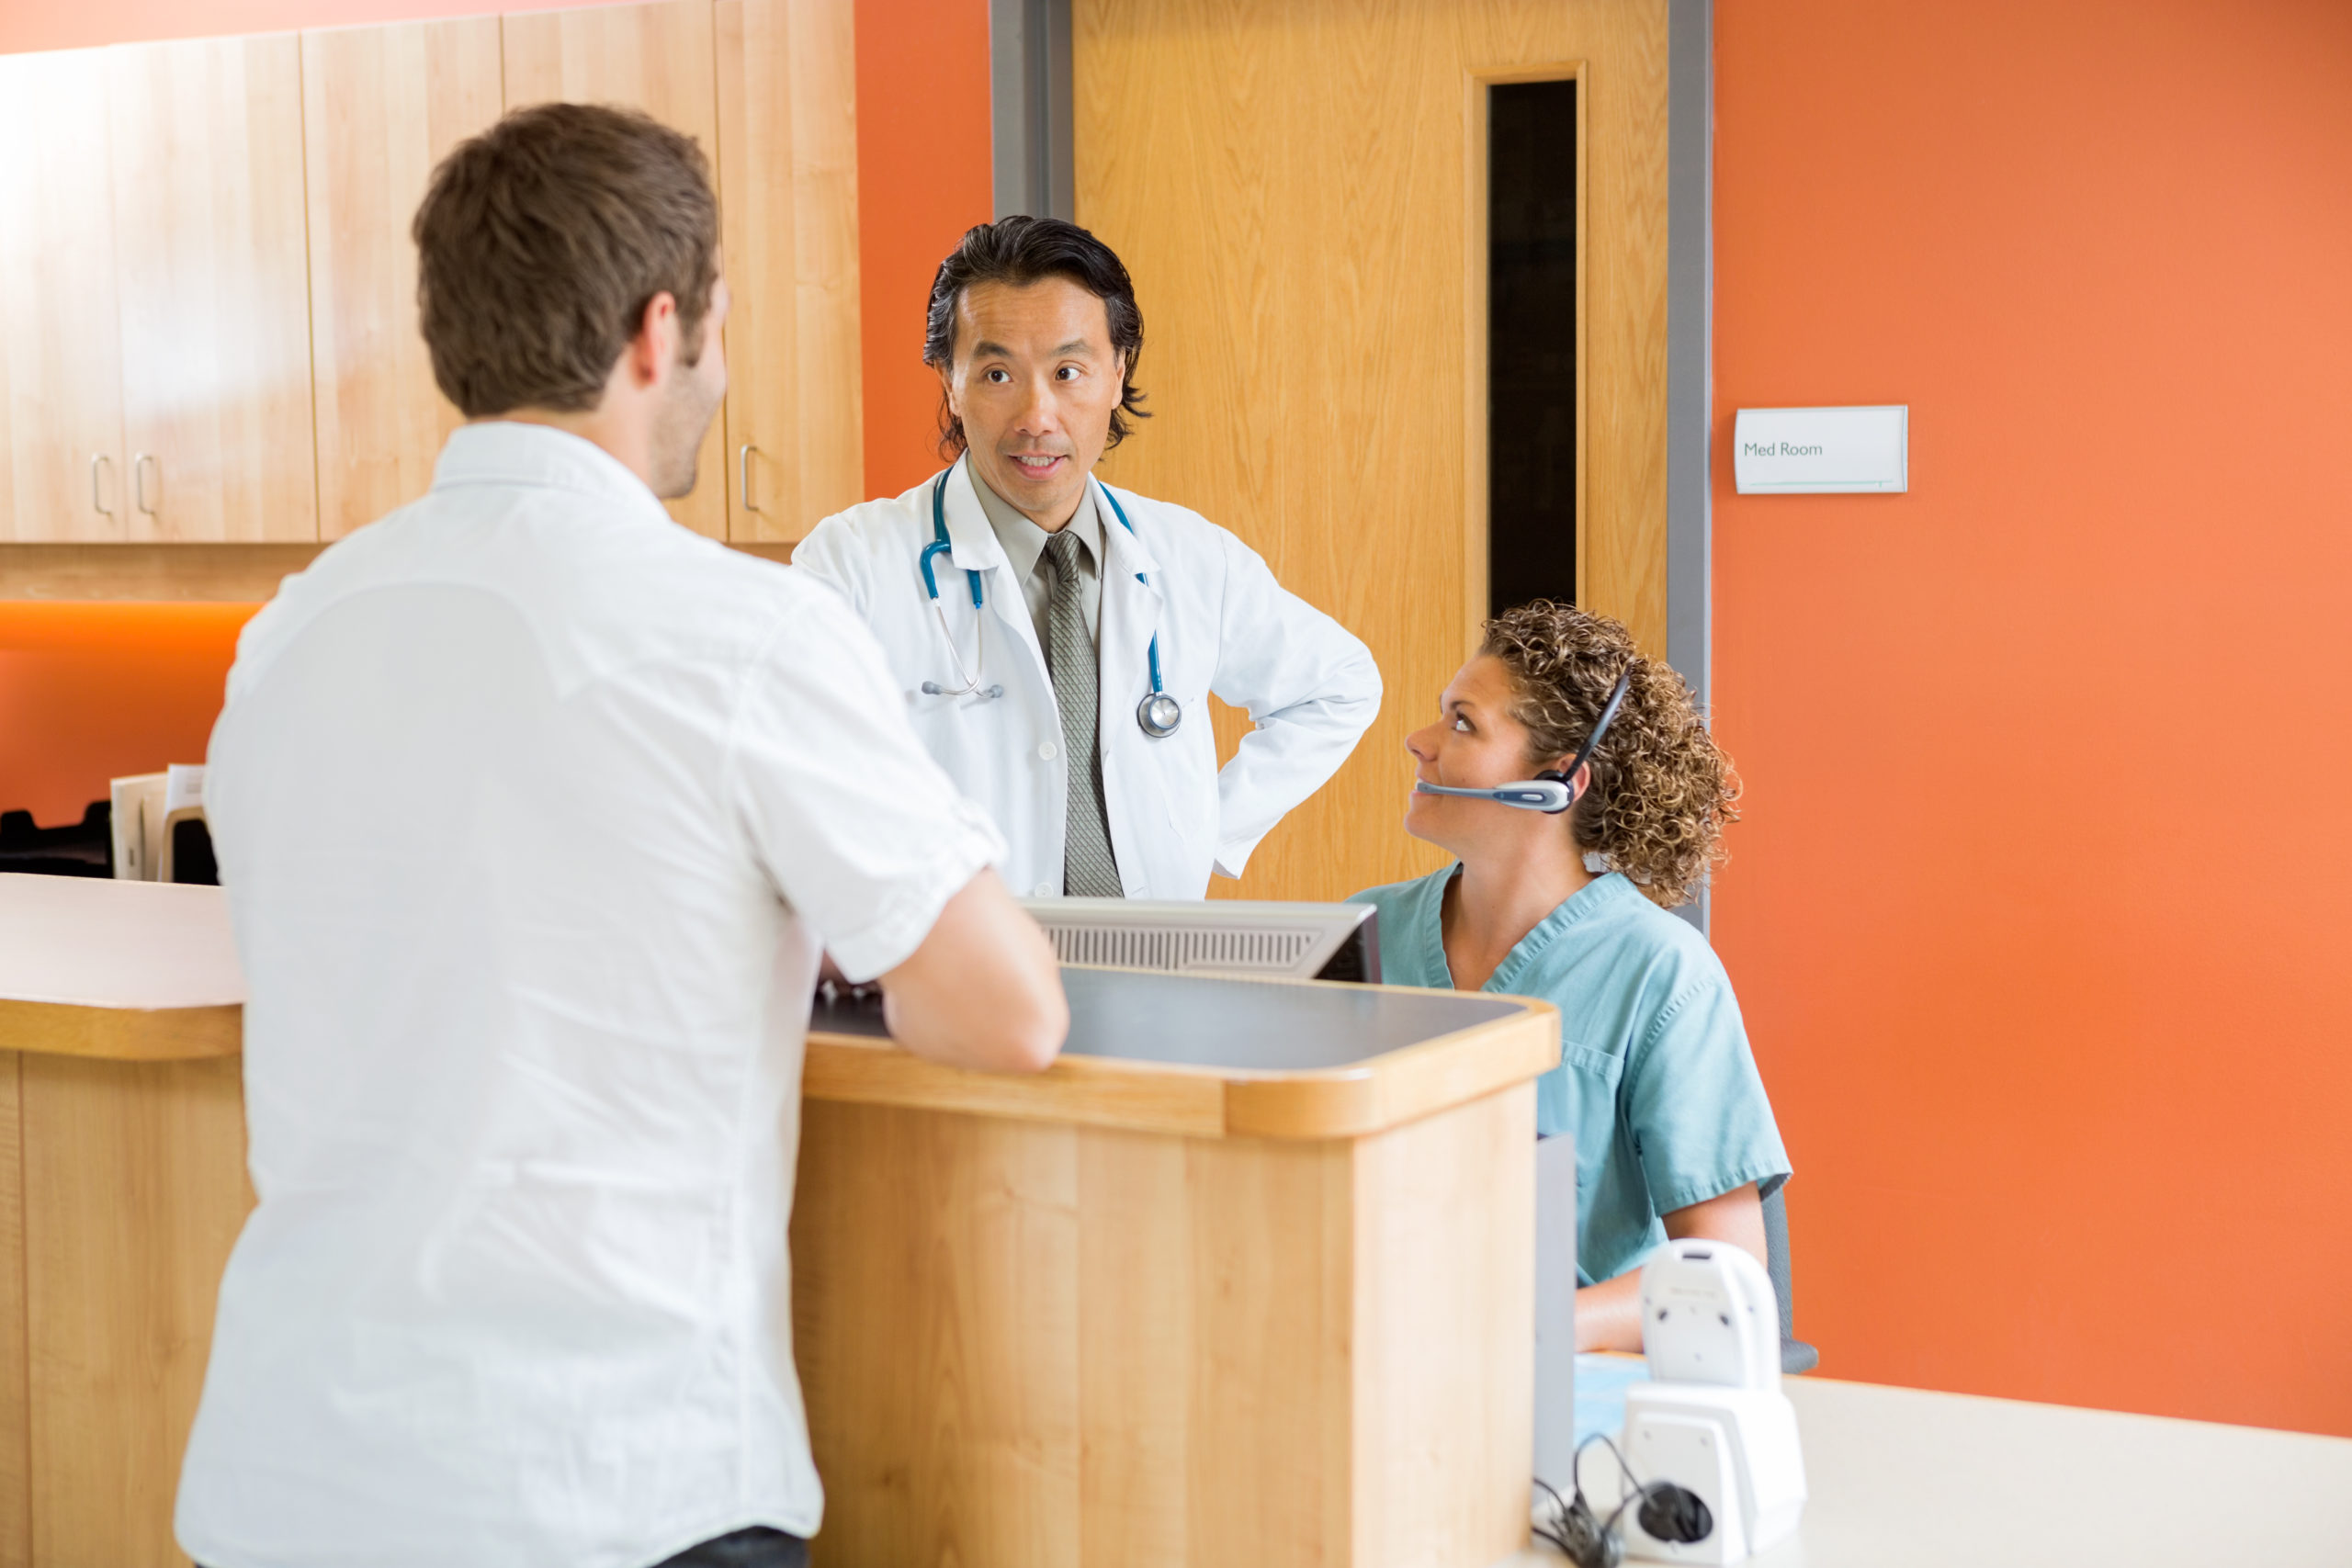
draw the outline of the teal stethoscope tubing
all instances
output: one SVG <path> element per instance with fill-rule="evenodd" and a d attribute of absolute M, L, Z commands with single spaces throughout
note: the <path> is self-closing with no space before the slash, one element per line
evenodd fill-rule
<path fill-rule="evenodd" d="M 966 685 L 958 691 L 948 691 L 934 682 L 926 683 L 925 690 L 934 694 L 965 695 L 979 690 L 978 675 L 965 669 L 941 610 L 933 561 L 936 556 L 952 548 L 944 516 L 944 491 L 953 468 L 941 474 L 933 488 L 933 540 L 922 550 L 919 564 L 924 586 Z M 1163 690 L 1156 629 L 1148 650 L 1150 690 L 1137 706 L 1137 725 L 1156 739 L 1172 734 L 1182 722 L 1181 705 Z M 980 572 L 966 570 L 972 604 L 977 612 L 983 607 L 983 590 Z M 1114 495 L 1105 487 L 1100 487 L 1119 523 L 1133 536 L 1136 531 Z M 984 621 L 976 622 L 976 658 L 984 662 Z M 1137 581 L 1149 585 L 1147 574 L 1137 572 Z M 1001 687 L 990 688 L 989 695 L 1001 695 Z"/>

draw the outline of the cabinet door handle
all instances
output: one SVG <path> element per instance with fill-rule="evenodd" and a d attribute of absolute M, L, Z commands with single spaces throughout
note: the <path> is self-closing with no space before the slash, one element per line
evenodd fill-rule
<path fill-rule="evenodd" d="M 100 478 L 101 465 L 110 469 L 111 460 L 107 454 L 98 453 L 92 456 L 90 465 L 92 503 L 95 511 L 111 519 L 115 517 L 114 510 L 104 503 Z"/>
<path fill-rule="evenodd" d="M 160 459 L 153 454 L 141 453 L 134 456 L 131 464 L 134 474 L 134 503 L 139 511 L 152 517 L 156 516 L 157 507 L 149 503 L 147 497 L 146 473 L 149 463 L 154 466 L 158 501 L 160 500 Z"/>
<path fill-rule="evenodd" d="M 759 450 L 754 444 L 744 443 L 739 450 L 739 486 L 741 507 L 748 513 L 764 514 L 763 509 L 755 504 L 752 499 L 750 484 L 750 459 Z"/>

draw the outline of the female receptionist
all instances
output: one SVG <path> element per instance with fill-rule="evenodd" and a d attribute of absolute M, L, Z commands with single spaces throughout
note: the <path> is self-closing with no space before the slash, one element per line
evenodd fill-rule
<path fill-rule="evenodd" d="M 1550 999 L 1561 1011 L 1563 1063 L 1538 1080 L 1538 1135 L 1573 1133 L 1577 1164 L 1577 1348 L 1640 1349 L 1638 1266 L 1667 1237 L 1713 1237 L 1765 1255 L 1760 1200 L 1791 1171 L 1725 972 L 1700 932 L 1666 911 L 1686 901 L 1720 852 L 1721 830 L 1736 815 L 1736 782 L 1679 674 L 1640 654 L 1620 623 L 1541 600 L 1488 621 L 1482 648 L 1442 694 L 1437 720 L 1408 738 L 1418 776 L 1404 823 L 1410 833 L 1452 852 L 1457 863 L 1426 877 L 1355 895 L 1379 908 L 1385 977 L 1392 983 L 1514 993 Z"/>

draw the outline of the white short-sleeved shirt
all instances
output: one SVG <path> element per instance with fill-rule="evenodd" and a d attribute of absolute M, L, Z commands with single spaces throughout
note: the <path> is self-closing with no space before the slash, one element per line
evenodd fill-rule
<path fill-rule="evenodd" d="M 804 1032 L 820 948 L 862 979 L 906 959 L 948 898 L 1004 846 L 916 741 L 871 635 L 827 587 L 681 530 L 644 486 L 600 448 L 547 427 L 490 423 L 453 434 L 428 496 L 326 551 L 246 627 L 210 749 L 208 807 L 248 987 L 243 1062 L 255 1209 L 232 1257 L 177 1505 L 179 1541 L 209 1567 L 636 1568 L 752 1524 L 812 1535 L 821 1506 L 791 1353 L 787 1239 Z"/>

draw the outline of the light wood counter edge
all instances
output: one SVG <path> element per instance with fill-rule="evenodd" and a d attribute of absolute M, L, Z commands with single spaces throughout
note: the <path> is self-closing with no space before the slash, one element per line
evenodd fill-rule
<path fill-rule="evenodd" d="M 1351 1067 L 1319 1073 L 1223 1072 L 1227 1135 L 1307 1139 L 1354 1137 L 1396 1127 L 1534 1077 L 1560 1063 L 1558 1013 L 1551 1004 L 1532 998 L 1510 998 L 1525 1010 L 1388 1053 Z"/>
<path fill-rule="evenodd" d="M 918 1058 L 889 1040 L 871 1036 L 826 1033 L 811 1029 L 802 1077 L 802 1094 L 806 1099 L 912 1108 L 1214 1137 L 1225 1133 L 1225 1077 L 1216 1070 L 1082 1055 L 1064 1055 L 1037 1074 L 995 1073 L 953 1067 Z"/>
<path fill-rule="evenodd" d="M 0 1049 L 45 1055 L 141 1062 L 204 1059 L 238 1055 L 242 1048 L 242 1004 L 159 1009 L 114 1008 L 0 998 Z"/>
<path fill-rule="evenodd" d="M 1402 1124 L 1538 1075 L 1558 1062 L 1557 1010 L 1539 999 L 1510 998 L 1523 1010 L 1344 1067 L 1317 1071 L 1253 1070 L 1068 1055 L 1036 1075 L 995 1074 L 954 1068 L 919 1059 L 885 1039 L 810 1031 L 803 1075 L 803 1095 L 815 1100 L 899 1106 L 1210 1137 L 1235 1136 L 1310 1140 L 1358 1136 Z M 242 1050 L 242 1007 L 236 1004 L 166 1009 L 108 1008 L 0 998 L 0 1050 L 141 1063 L 233 1056 Z"/>

